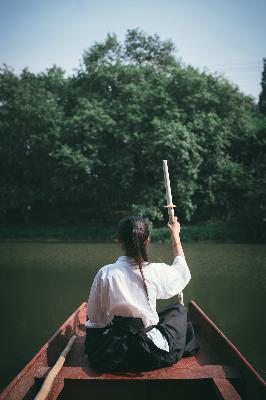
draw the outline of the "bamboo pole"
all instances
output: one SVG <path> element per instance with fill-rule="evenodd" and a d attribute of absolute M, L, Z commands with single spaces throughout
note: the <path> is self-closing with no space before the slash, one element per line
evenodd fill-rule
<path fill-rule="evenodd" d="M 62 352 L 59 357 L 55 364 L 49 372 L 43 383 L 43 384 L 40 390 L 35 398 L 35 400 L 45 400 L 49 393 L 52 387 L 54 381 L 64 364 L 66 358 L 71 349 L 72 346 L 77 336 L 75 333 L 74 335 L 72 335 L 63 351 Z"/>

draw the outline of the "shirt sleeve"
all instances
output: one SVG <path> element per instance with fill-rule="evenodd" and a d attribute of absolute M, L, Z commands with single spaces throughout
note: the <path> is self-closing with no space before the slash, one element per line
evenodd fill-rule
<path fill-rule="evenodd" d="M 102 303 L 101 299 L 102 295 L 102 287 L 101 270 L 100 270 L 95 277 L 92 285 L 91 288 L 88 300 L 88 306 L 87 311 L 89 319 L 86 323 L 86 327 L 95 327 L 100 328 L 105 326 L 105 315 L 102 308 Z"/>
<path fill-rule="evenodd" d="M 170 266 L 166 264 L 160 264 L 160 268 L 157 269 L 157 280 L 156 285 L 157 295 L 157 299 L 166 299 L 170 298 L 179 293 L 184 289 L 189 282 L 191 278 L 190 271 L 185 259 L 183 256 L 176 256 L 174 260 L 173 265 Z"/>

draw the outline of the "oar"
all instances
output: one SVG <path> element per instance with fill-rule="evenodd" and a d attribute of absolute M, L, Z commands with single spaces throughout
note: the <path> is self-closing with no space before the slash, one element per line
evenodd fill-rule
<path fill-rule="evenodd" d="M 66 358 L 71 349 L 72 346 L 77 336 L 75 333 L 74 335 L 72 335 L 63 351 L 62 352 L 59 357 L 55 364 L 49 372 L 47 376 L 44 381 L 40 390 L 35 398 L 35 400 L 45 400 L 49 393 L 52 387 L 54 381 L 56 377 L 62 368 L 64 364 Z"/>

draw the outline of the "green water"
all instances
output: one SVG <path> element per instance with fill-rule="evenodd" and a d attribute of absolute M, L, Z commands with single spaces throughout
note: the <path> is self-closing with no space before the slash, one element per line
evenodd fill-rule
<path fill-rule="evenodd" d="M 55 243 L 1 242 L 0 247 L 0 289 L 1 299 L 0 374 L 0 387 L 3 388 L 9 381 L 32 357 L 41 346 L 82 301 L 87 299 L 90 286 L 95 273 L 102 265 L 112 262 L 121 254 L 120 247 L 115 244 Z M 186 256 L 192 275 L 192 280 L 184 292 L 186 302 L 193 298 L 223 331 L 239 348 L 260 373 L 265 376 L 266 367 L 264 346 L 266 334 L 265 324 L 266 286 L 266 245 L 213 244 L 199 243 L 184 245 Z M 152 244 L 150 250 L 150 260 L 171 263 L 172 259 L 170 244 Z M 161 302 L 159 307 L 165 304 Z"/>

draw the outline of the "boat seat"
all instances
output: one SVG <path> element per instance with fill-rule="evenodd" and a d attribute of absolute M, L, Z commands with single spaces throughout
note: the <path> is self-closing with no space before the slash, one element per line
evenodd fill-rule
<path fill-rule="evenodd" d="M 170 367 L 158 369 L 157 370 L 141 372 L 120 372 L 104 373 L 98 372 L 88 367 L 63 367 L 58 376 L 64 379 L 82 379 L 87 380 L 94 379 L 92 380 L 98 379 L 102 380 L 106 379 L 119 380 L 150 380 L 187 379 L 239 379 L 240 377 L 239 373 L 235 367 L 216 365 L 209 365 L 194 367 L 180 367 L 179 362 Z M 36 373 L 36 378 L 43 380 L 50 370 L 52 368 L 46 367 L 39 367 Z"/>
<path fill-rule="evenodd" d="M 171 394 L 174 382 L 180 380 L 179 390 L 185 396 L 180 398 L 192 399 L 198 391 L 206 398 L 211 398 L 237 400 L 241 399 L 237 391 L 230 381 L 240 378 L 238 371 L 233 367 L 229 366 L 213 365 L 207 365 L 194 367 L 188 362 L 186 368 L 184 362 L 182 367 L 179 362 L 170 367 L 146 372 L 131 373 L 127 372 L 104 373 L 100 373 L 91 369 L 87 366 L 79 367 L 68 366 L 63 367 L 56 378 L 51 391 L 47 400 L 57 399 L 62 393 L 62 399 L 72 398 L 78 386 L 83 393 L 89 392 L 106 398 L 111 389 L 119 393 L 121 397 L 115 397 L 123 400 L 126 395 L 127 399 L 135 398 L 136 395 L 138 399 L 162 398 L 162 395 L 167 393 Z M 39 387 L 50 370 L 50 368 L 39 367 L 35 378 Z M 146 397 L 142 394 L 146 392 Z"/>

